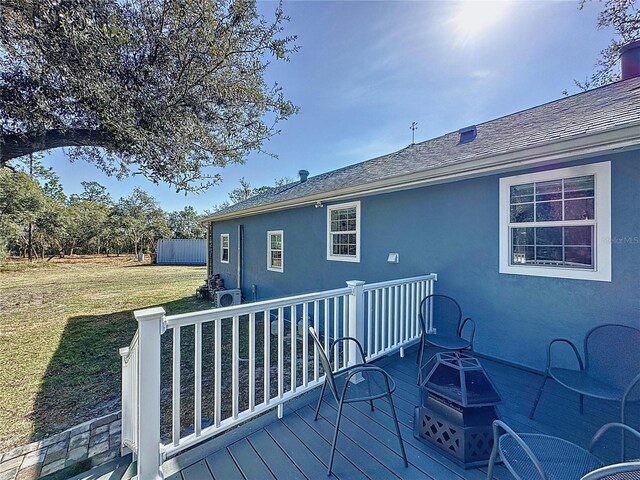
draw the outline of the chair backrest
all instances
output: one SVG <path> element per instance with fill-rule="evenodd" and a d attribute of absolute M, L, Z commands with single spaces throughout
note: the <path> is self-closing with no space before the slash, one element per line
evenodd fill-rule
<path fill-rule="evenodd" d="M 595 327 L 588 332 L 585 338 L 585 368 L 591 376 L 623 389 L 627 387 L 633 378 L 640 374 L 640 330 L 630 326 L 611 324 L 606 324 Z M 632 396 L 637 397 L 637 393 Z"/>
<path fill-rule="evenodd" d="M 462 311 L 458 302 L 451 297 L 445 295 L 435 294 L 426 297 L 420 302 L 419 317 L 422 330 L 425 333 L 427 326 L 431 323 L 435 327 L 438 334 L 449 336 L 458 336 L 460 325 L 462 318 Z"/>
<path fill-rule="evenodd" d="M 333 374 L 333 370 L 323 346 L 316 332 L 313 327 L 309 327 L 309 332 L 317 348 L 321 363 L 325 372 L 326 380 L 335 399 L 337 403 L 339 398 Z"/>

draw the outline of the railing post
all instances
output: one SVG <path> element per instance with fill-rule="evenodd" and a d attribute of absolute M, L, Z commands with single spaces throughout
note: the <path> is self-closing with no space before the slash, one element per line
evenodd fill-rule
<path fill-rule="evenodd" d="M 348 336 L 355 338 L 363 345 L 365 340 L 364 295 L 364 281 L 356 280 L 346 281 L 351 290 L 349 297 L 349 329 Z M 348 366 L 351 366 L 359 362 L 357 346 L 353 342 L 349 342 L 348 357 Z"/>
<path fill-rule="evenodd" d="M 139 333 L 138 392 L 138 417 L 139 421 L 138 440 L 138 460 L 137 467 L 139 480 L 156 480 L 164 478 L 161 467 L 162 462 L 160 448 L 160 399 L 161 337 L 164 330 L 163 319 L 166 311 L 161 307 L 156 307 L 133 312 L 138 324 Z"/>

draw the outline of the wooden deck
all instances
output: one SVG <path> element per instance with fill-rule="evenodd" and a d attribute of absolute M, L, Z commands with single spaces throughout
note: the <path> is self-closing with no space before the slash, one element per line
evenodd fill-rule
<path fill-rule="evenodd" d="M 279 419 L 271 412 L 180 455 L 164 464 L 164 472 L 170 480 L 295 479 L 327 478 L 326 470 L 337 409 L 331 397 L 327 396 L 317 421 L 313 421 L 314 409 L 320 392 L 316 390 L 286 404 L 284 417 Z M 464 470 L 435 448 L 426 445 L 413 437 L 413 410 L 417 398 L 415 354 L 409 351 L 404 359 L 395 354 L 378 362 L 395 380 L 397 387 L 394 400 L 409 463 L 408 469 L 402 465 L 387 401 L 376 401 L 376 410 L 372 413 L 366 404 L 352 404 L 344 408 L 334 469 L 334 477 L 342 479 L 391 479 L 478 480 L 486 478 L 486 467 Z M 504 400 L 499 408 L 502 419 L 517 431 L 536 432 L 559 436 L 587 447 L 591 437 L 603 423 L 619 420 L 619 410 L 615 404 L 586 398 L 583 415 L 578 412 L 578 396 L 550 381 L 547 385 L 534 420 L 528 420 L 528 414 L 542 379 L 540 375 L 488 360 L 481 360 Z M 619 434 L 610 434 L 596 451 L 605 460 L 614 461 L 619 454 Z M 637 404 L 631 406 L 631 426 L 640 427 L 640 417 Z M 500 465 L 494 478 L 501 479 L 512 478 Z M 639 445 L 628 441 L 630 451 L 638 455 Z M 124 478 L 111 473 L 107 478 Z"/>

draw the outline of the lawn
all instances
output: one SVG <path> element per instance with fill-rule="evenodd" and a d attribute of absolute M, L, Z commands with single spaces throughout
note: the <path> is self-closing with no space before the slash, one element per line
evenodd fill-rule
<path fill-rule="evenodd" d="M 141 265 L 130 257 L 77 257 L 36 263 L 36 268 L 23 268 L 15 265 L 10 270 L 0 272 L 0 403 L 0 452 L 63 430 L 87 419 L 118 410 L 120 405 L 120 359 L 117 348 L 128 345 L 136 327 L 132 311 L 161 304 L 170 314 L 212 307 L 210 302 L 194 299 L 195 288 L 204 282 L 205 267 Z"/>

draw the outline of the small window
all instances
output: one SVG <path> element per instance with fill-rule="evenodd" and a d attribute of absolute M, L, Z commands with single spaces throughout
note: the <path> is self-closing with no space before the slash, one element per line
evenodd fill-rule
<path fill-rule="evenodd" d="M 283 257 L 284 249 L 283 231 L 267 231 L 267 270 L 278 272 L 283 272 Z"/>
<path fill-rule="evenodd" d="M 229 263 L 229 234 L 221 234 L 220 239 L 220 261 L 223 263 Z"/>
<path fill-rule="evenodd" d="M 355 262 L 359 262 L 360 258 L 360 202 L 351 202 L 327 207 L 327 260 Z"/>
<path fill-rule="evenodd" d="M 610 164 L 606 162 L 505 178 L 501 179 L 500 202 L 501 215 L 500 246 L 500 272 L 517 274 L 610 281 L 611 276 L 610 215 Z"/>

